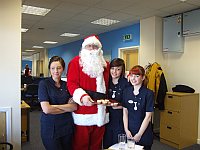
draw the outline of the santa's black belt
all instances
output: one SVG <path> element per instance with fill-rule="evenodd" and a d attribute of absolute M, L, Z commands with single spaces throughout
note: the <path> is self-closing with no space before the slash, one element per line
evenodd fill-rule
<path fill-rule="evenodd" d="M 106 99 L 106 94 L 92 91 L 88 90 L 85 90 L 88 95 L 94 100 L 102 99 Z"/>

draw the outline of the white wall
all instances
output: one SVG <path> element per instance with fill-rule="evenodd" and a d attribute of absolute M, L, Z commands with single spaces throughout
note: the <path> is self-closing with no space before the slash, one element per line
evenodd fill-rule
<path fill-rule="evenodd" d="M 184 84 L 190 86 L 195 89 L 195 93 L 200 93 L 200 79 L 199 81 L 200 73 L 200 35 L 198 36 L 185 37 L 184 49 L 184 53 L 175 53 L 171 52 L 165 53 L 162 52 L 162 19 L 158 17 L 149 17 L 151 18 L 144 19 L 140 21 L 140 35 L 141 37 L 139 55 L 140 59 L 139 63 L 143 66 L 147 65 L 149 63 L 157 62 L 162 65 L 161 66 L 164 71 L 167 82 L 169 92 L 170 91 L 172 91 L 172 87 L 173 87 L 177 84 Z M 199 111 L 198 135 L 197 143 L 200 144 L 200 108 Z M 187 109 L 191 109 L 193 108 L 189 108 Z"/>
<path fill-rule="evenodd" d="M 167 79 L 168 85 L 168 89 L 172 91 L 171 89 L 177 84 L 184 84 L 190 86 L 195 89 L 196 94 L 197 93 L 200 93 L 200 45 L 200 35 L 198 36 L 185 37 L 184 49 L 184 53 L 169 53 L 165 54 L 165 58 L 163 59 L 167 62 L 166 69 Z M 198 137 L 197 141 L 199 145 L 200 143 L 200 108 L 199 110 L 199 114 L 198 133 Z M 191 109 L 193 108 L 189 108 L 187 109 Z"/>
<path fill-rule="evenodd" d="M 1 85 L 0 96 L 0 107 L 11 107 L 12 111 L 11 113 L 12 117 L 11 124 L 11 141 L 8 142 L 10 142 L 14 145 L 14 149 L 16 150 L 21 149 L 21 123 L 20 92 L 20 87 L 21 83 L 20 79 L 21 69 L 21 0 L 1 0 L 0 3 L 0 42 L 0 47 L 1 57 L 0 62 L 1 66 L 0 81 Z"/>
<path fill-rule="evenodd" d="M 140 21 L 140 41 L 139 58 L 139 64 L 143 66 L 148 65 L 146 64 L 151 63 L 155 61 L 155 46 L 156 48 L 155 41 L 156 40 L 155 33 L 155 17 L 151 17 L 151 18 L 144 19 Z"/>

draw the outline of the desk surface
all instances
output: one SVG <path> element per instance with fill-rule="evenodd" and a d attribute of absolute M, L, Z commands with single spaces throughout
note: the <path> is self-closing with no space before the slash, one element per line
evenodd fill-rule
<path fill-rule="evenodd" d="M 119 144 L 117 144 L 119 143 L 115 144 L 108 148 L 108 150 L 119 150 Z M 134 150 L 143 150 L 143 146 L 137 145 L 136 144 Z M 127 144 L 125 144 L 125 150 L 131 150 L 127 148 Z"/>
<path fill-rule="evenodd" d="M 30 107 L 26 102 L 22 100 L 21 103 L 21 109 L 29 109 Z"/>

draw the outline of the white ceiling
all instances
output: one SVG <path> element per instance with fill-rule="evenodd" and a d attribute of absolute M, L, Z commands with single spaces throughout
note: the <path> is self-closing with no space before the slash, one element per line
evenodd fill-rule
<path fill-rule="evenodd" d="M 188 0 L 185 2 L 180 2 L 180 0 L 22 0 L 22 5 L 28 5 L 48 8 L 52 10 L 45 16 L 39 16 L 24 14 L 22 14 L 22 28 L 26 28 L 30 29 L 25 33 L 22 33 L 22 52 L 26 49 L 34 49 L 31 47 L 35 45 L 39 46 L 43 46 L 47 48 L 55 47 L 60 45 L 82 39 L 86 36 L 93 34 L 98 34 L 102 33 L 130 25 L 139 22 L 139 20 L 153 16 L 158 16 L 163 17 L 184 12 L 195 9 L 200 7 L 200 0 Z M 90 22 L 99 19 L 103 17 L 111 19 L 115 19 L 121 22 L 110 26 L 103 26 L 91 24 Z M 60 35 L 65 32 L 76 33 L 80 34 L 80 36 L 72 38 L 66 37 L 61 37 Z M 59 42 L 55 45 L 45 44 L 42 42 L 47 41 L 55 41 Z M 30 52 L 28 53 L 22 53 L 22 56 L 32 55 L 34 53 Z M 36 49 L 36 53 L 41 50 Z"/>

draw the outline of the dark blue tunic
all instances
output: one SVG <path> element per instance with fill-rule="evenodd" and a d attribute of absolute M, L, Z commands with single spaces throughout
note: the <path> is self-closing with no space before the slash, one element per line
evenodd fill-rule
<path fill-rule="evenodd" d="M 62 114 L 46 114 L 42 112 L 41 119 L 40 118 L 41 124 L 41 134 L 42 138 L 52 139 L 56 139 L 68 135 L 66 136 L 72 137 L 68 139 L 72 139 L 73 132 L 74 128 L 73 120 L 71 112 L 67 112 Z M 42 80 L 39 84 L 38 97 L 40 102 L 47 101 L 52 105 L 55 105 L 64 104 L 68 103 L 68 99 L 71 97 L 67 89 L 66 88 L 66 83 L 65 81 L 61 81 L 61 85 L 60 88 L 59 88 L 55 86 L 55 82 L 52 78 L 48 78 L 44 80 Z"/>
<path fill-rule="evenodd" d="M 110 123 L 106 124 L 106 130 L 104 136 L 104 149 L 106 149 L 113 145 L 114 144 L 118 143 L 118 134 L 126 133 L 124 132 L 123 121 L 123 109 L 113 109 L 112 107 L 108 107 L 109 115 L 109 122 Z M 118 84 L 113 84 L 112 80 L 109 81 L 108 98 L 108 99 L 112 99 L 118 101 L 120 104 L 122 101 L 123 95 L 123 91 L 126 87 L 130 86 L 130 84 L 127 80 L 126 78 L 122 77 L 118 79 Z"/>
<path fill-rule="evenodd" d="M 124 91 L 123 96 L 123 107 L 126 107 L 128 110 L 128 127 L 131 132 L 133 136 L 138 132 L 145 117 L 147 111 L 148 112 L 153 112 L 154 110 L 154 93 L 150 90 L 146 88 L 143 86 L 140 88 L 139 93 L 138 95 L 134 95 L 133 90 L 134 92 L 133 86 L 131 86 Z M 137 144 L 145 146 L 149 146 L 152 145 L 153 141 L 153 135 L 152 126 L 150 122 L 147 128 L 143 134 L 140 141 Z"/>

